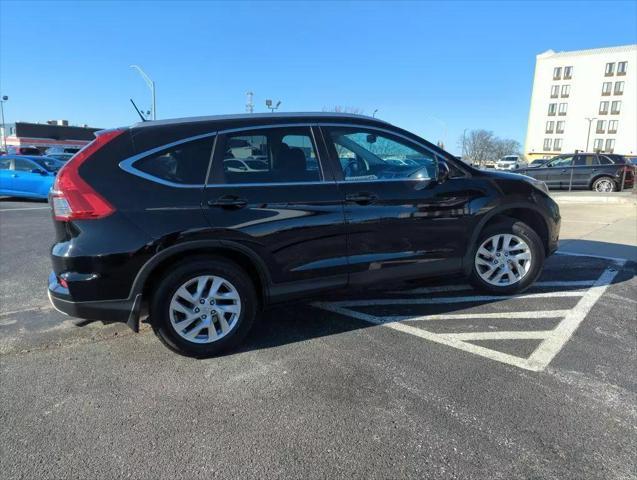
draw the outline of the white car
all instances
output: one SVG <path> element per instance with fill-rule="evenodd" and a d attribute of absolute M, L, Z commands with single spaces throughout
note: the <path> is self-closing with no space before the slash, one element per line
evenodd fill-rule
<path fill-rule="evenodd" d="M 500 158 L 495 164 L 495 170 L 514 170 L 521 167 L 523 162 L 519 156 L 515 155 L 510 155 Z"/>

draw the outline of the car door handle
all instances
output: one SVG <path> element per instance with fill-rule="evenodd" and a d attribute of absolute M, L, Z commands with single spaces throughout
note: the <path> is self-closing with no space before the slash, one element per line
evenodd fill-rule
<path fill-rule="evenodd" d="M 345 198 L 347 202 L 362 204 L 370 204 L 375 202 L 378 198 L 378 196 L 372 193 L 368 192 L 358 192 L 356 193 L 347 194 Z"/>
<path fill-rule="evenodd" d="M 11 176 L 12 178 L 16 178 L 19 176 L 16 174 L 12 174 Z"/>
<path fill-rule="evenodd" d="M 226 195 L 220 197 L 215 200 L 209 200 L 207 203 L 209 207 L 234 208 L 234 209 L 243 208 L 247 206 L 248 204 L 247 200 L 238 197 L 233 195 Z"/>
<path fill-rule="evenodd" d="M 567 169 L 562 169 L 561 172 L 563 173 L 567 171 Z"/>

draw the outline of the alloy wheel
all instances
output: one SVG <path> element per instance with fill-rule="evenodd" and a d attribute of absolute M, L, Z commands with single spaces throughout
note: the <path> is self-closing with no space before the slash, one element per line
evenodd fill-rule
<path fill-rule="evenodd" d="M 241 313 L 241 300 L 237 289 L 231 282 L 219 276 L 205 275 L 193 278 L 182 284 L 176 291 L 171 300 L 169 308 L 169 314 L 171 325 L 180 337 L 190 342 L 203 344 L 214 342 L 224 337 L 235 328 Z"/>
<path fill-rule="evenodd" d="M 475 266 L 480 278 L 489 284 L 502 287 L 511 285 L 520 281 L 527 275 L 531 268 L 532 260 L 531 249 L 523 239 L 514 234 L 497 234 L 486 239 L 477 250 L 475 257 Z"/>
<path fill-rule="evenodd" d="M 613 185 L 611 180 L 607 179 L 602 179 L 597 182 L 595 186 L 595 190 L 598 192 L 612 192 L 613 190 Z"/>

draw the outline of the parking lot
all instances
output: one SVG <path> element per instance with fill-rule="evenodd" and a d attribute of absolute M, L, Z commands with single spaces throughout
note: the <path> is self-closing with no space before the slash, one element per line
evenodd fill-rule
<path fill-rule="evenodd" d="M 355 298 L 332 296 L 309 303 L 298 303 L 267 310 L 241 350 L 218 358 L 198 360 L 178 356 L 162 346 L 147 326 L 135 335 L 126 326 L 79 322 L 51 310 L 45 293 L 49 267 L 48 250 L 53 234 L 47 203 L 0 200 L 0 446 L 3 478 L 361 478 L 486 478 L 491 479 L 636 478 L 637 384 L 635 322 L 637 314 L 637 285 L 634 262 L 563 254 L 550 257 L 538 284 L 520 296 L 496 297 L 481 295 L 462 282 L 414 283 L 358 293 Z"/>

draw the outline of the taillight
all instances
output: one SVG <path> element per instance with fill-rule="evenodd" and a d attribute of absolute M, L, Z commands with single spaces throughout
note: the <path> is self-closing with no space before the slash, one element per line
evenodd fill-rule
<path fill-rule="evenodd" d="M 52 190 L 52 206 L 55 220 L 65 221 L 103 218 L 115 212 L 114 207 L 85 182 L 79 175 L 79 168 L 83 163 L 102 147 L 125 131 L 125 129 L 115 129 L 98 133 L 95 140 L 87 145 L 70 159 L 58 172 Z"/>

